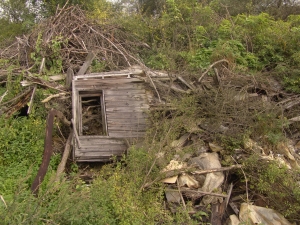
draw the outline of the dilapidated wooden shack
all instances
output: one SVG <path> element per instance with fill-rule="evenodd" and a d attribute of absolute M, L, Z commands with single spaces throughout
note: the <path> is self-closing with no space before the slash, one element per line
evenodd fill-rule
<path fill-rule="evenodd" d="M 118 72 L 105 72 L 107 73 L 89 74 L 75 76 L 72 82 L 72 106 L 74 135 L 73 142 L 73 157 L 77 162 L 90 161 L 107 161 L 111 160 L 113 156 L 120 157 L 127 149 L 129 144 L 136 142 L 143 138 L 146 132 L 147 120 L 147 112 L 149 108 L 149 100 L 152 94 L 146 90 L 145 82 L 139 79 L 131 77 L 130 73 Z"/>

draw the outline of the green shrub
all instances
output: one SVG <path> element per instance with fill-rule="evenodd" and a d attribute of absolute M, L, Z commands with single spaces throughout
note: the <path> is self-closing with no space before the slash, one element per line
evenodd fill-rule
<path fill-rule="evenodd" d="M 250 191 L 263 194 L 266 196 L 268 201 L 270 202 L 269 207 L 279 211 L 281 213 L 286 217 L 292 220 L 299 218 L 300 204 L 300 189 L 299 185 L 297 181 L 299 176 L 299 170 L 290 170 L 284 165 L 280 164 L 276 161 L 268 161 L 260 159 L 259 156 L 254 155 L 243 162 L 245 167 L 244 168 L 246 175 L 250 181 Z"/>

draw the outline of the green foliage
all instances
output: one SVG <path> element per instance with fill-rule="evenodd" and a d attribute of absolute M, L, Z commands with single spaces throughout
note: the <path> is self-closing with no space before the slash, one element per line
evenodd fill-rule
<path fill-rule="evenodd" d="M 24 177 L 33 175 L 30 173 L 36 171 L 38 166 L 41 161 L 41 155 L 43 151 L 44 137 L 44 121 L 38 118 L 34 119 L 28 119 L 24 117 L 14 119 L 12 118 L 8 119 L 3 116 L 0 119 L 0 157 L 0 192 L 6 199 L 11 201 L 13 192 L 16 190 L 18 184 L 18 180 Z"/>
<path fill-rule="evenodd" d="M 42 10 L 42 14 L 46 17 L 48 17 L 53 16 L 56 12 L 58 5 L 61 9 L 67 2 L 68 4 L 69 5 L 78 5 L 83 9 L 88 10 L 92 10 L 93 8 L 93 3 L 98 1 L 90 0 L 68 0 L 70 1 L 64 0 L 42 0 L 41 3 Z"/>
<path fill-rule="evenodd" d="M 21 23 L 12 23 L 8 20 L 1 18 L 0 21 L 0 27 L 1 31 L 0 36 L 0 46 L 4 46 L 6 45 L 18 35 L 22 34 L 23 30 L 22 25 Z"/>
<path fill-rule="evenodd" d="M 146 63 L 152 68 L 162 70 L 170 69 L 170 64 L 168 56 L 162 53 L 158 53 L 157 55 L 151 55 L 147 61 Z"/>
<path fill-rule="evenodd" d="M 38 70 L 42 62 L 43 58 L 45 58 L 45 71 L 43 71 L 47 74 L 54 74 L 59 73 L 62 71 L 63 65 L 63 61 L 62 56 L 60 51 L 61 49 L 62 44 L 66 41 L 61 36 L 57 36 L 46 46 L 42 46 L 43 40 L 42 41 L 43 36 L 40 32 L 39 34 L 35 45 L 35 51 L 31 53 L 30 58 L 35 62 L 36 70 Z"/>
<path fill-rule="evenodd" d="M 13 74 L 13 70 L 15 67 L 16 66 L 12 65 L 8 67 L 8 72 L 7 76 L 6 89 L 8 92 L 8 98 L 16 96 L 17 94 L 21 92 L 22 88 L 20 81 L 22 81 L 23 77 L 22 73 L 16 76 Z"/>
<path fill-rule="evenodd" d="M 240 138 L 236 138 L 228 136 L 221 136 L 221 141 L 222 145 L 224 148 L 224 149 L 229 151 L 230 152 L 234 152 L 234 150 L 241 148 L 243 145 L 243 141 L 241 137 Z"/>
<path fill-rule="evenodd" d="M 98 177 L 91 186 L 87 185 L 79 179 L 74 178 L 72 182 L 63 182 L 59 184 L 50 182 L 40 190 L 39 197 L 35 199 L 26 189 L 28 188 L 23 185 L 17 190 L 13 201 L 7 201 L 8 205 L 8 209 L 0 206 L 0 218 L 3 224 L 44 224 L 46 220 L 48 223 L 69 224 L 154 224 L 158 223 L 165 224 L 171 224 L 172 218 L 162 205 L 163 192 L 163 188 L 142 191 L 141 187 L 144 181 L 144 178 L 147 173 L 152 160 L 144 150 L 131 148 L 129 156 L 121 161 L 111 165 L 107 165 L 103 167 Z"/>
<path fill-rule="evenodd" d="M 279 117 L 272 113 L 265 113 L 263 114 L 259 114 L 256 116 L 256 120 L 255 124 L 252 129 L 253 129 L 253 134 L 257 137 L 264 137 L 270 144 L 275 145 L 279 143 L 281 141 L 285 140 L 285 137 L 283 131 L 288 125 L 289 124 L 287 118 L 283 118 Z"/>
<path fill-rule="evenodd" d="M 113 17 L 113 10 L 112 3 L 108 1 L 104 0 L 96 0 L 98 1 L 92 0 L 89 6 L 88 4 L 87 6 L 90 12 L 91 10 L 91 16 L 92 18 L 97 20 L 100 23 L 104 23 L 108 21 L 110 17 Z"/>
<path fill-rule="evenodd" d="M 298 170 L 292 171 L 283 165 L 280 164 L 276 161 L 265 161 L 262 163 L 258 156 L 254 155 L 248 159 L 244 163 L 246 175 L 247 173 L 250 180 L 250 189 L 255 192 L 265 194 L 273 207 L 277 209 L 280 212 L 286 217 L 293 219 L 297 219 L 300 208 L 300 188 L 297 182 L 295 182 L 295 178 L 300 175 Z"/>
<path fill-rule="evenodd" d="M 144 149 L 131 148 L 127 156 L 120 161 L 103 167 L 92 185 L 86 184 L 75 175 L 80 170 L 77 164 L 71 164 L 71 173 L 72 181 L 64 181 L 57 185 L 52 180 L 53 173 L 60 159 L 59 154 L 53 156 L 49 171 L 43 184 L 38 198 L 32 198 L 29 188 L 41 159 L 43 148 L 45 109 L 41 106 L 34 106 L 31 118 L 0 119 L 0 191 L 8 205 L 7 210 L 0 200 L 0 220 L 5 224 L 188 224 L 199 223 L 202 218 L 207 217 L 206 212 L 200 212 L 191 221 L 184 210 L 178 209 L 176 214 L 172 214 L 163 207 L 163 184 L 155 184 L 145 191 L 141 188 L 144 184 L 156 178 L 160 170 L 175 154 L 174 148 L 170 147 L 172 142 L 191 130 L 192 125 L 200 124 L 199 111 L 217 125 L 223 121 L 225 116 L 233 106 L 221 90 L 213 101 L 207 102 L 199 107 L 200 100 L 194 95 L 187 95 L 172 102 L 177 108 L 176 112 L 169 110 L 154 113 L 150 118 L 153 122 L 153 128 L 148 131 L 150 138 L 144 142 L 150 146 Z M 90 11 L 90 16 L 100 24 L 109 22 L 109 18 L 124 31 L 150 46 L 151 50 L 138 46 L 140 57 L 148 67 L 169 71 L 176 70 L 192 72 L 196 76 L 214 62 L 221 59 L 228 60 L 234 73 L 251 73 L 261 71 L 271 72 L 280 78 L 288 91 L 300 92 L 299 68 L 300 64 L 300 16 L 290 16 L 286 21 L 278 20 L 266 13 L 254 15 L 238 14 L 238 12 L 251 12 L 253 8 L 249 1 L 243 1 L 231 16 L 220 5 L 226 1 L 211 1 L 210 6 L 194 0 L 145 1 L 145 14 L 131 12 L 129 16 L 123 12 L 115 13 L 113 5 L 104 1 L 70 1 L 71 4 L 79 4 Z M 299 209 L 300 191 L 294 180 L 298 174 L 290 173 L 287 169 L 272 162 L 264 163 L 254 157 L 244 162 L 246 174 L 250 177 L 250 188 L 273 199 L 273 206 L 291 218 L 296 218 L 296 213 Z M 275 145 L 284 140 L 283 130 L 287 127 L 288 121 L 275 110 L 266 108 L 264 112 L 253 112 L 249 119 L 253 122 L 249 125 L 241 120 L 241 127 L 247 127 L 247 135 L 262 138 L 269 144 Z M 63 66 L 63 60 L 60 53 L 62 45 L 66 40 L 59 36 L 45 46 L 41 43 L 44 34 L 40 33 L 31 56 L 37 71 L 44 57 L 46 67 L 45 74 L 61 73 Z M 15 76 L 13 72 L 14 67 L 8 67 L 8 63 L 1 60 L 0 63 L 8 72 L 6 87 L 10 98 L 22 91 L 20 84 L 23 75 Z M 226 152 L 224 158 L 242 146 L 242 136 L 231 134 L 217 137 Z M 20 33 L 23 24 L 12 23 L 8 20 L 0 20 L 0 25 L 4 32 L 0 37 L 0 41 Z M 44 9 L 50 14 L 55 13 L 57 4 L 61 6 L 67 1 L 44 1 Z M 92 62 L 91 72 L 105 71 L 107 65 L 104 59 L 97 59 Z M 37 91 L 36 96 L 37 102 L 52 91 Z M 181 152 L 195 153 L 195 146 L 190 146 Z M 243 113 L 237 112 L 230 115 L 238 123 L 237 118 Z M 158 160 L 157 153 L 165 152 L 164 159 Z M 224 103 L 222 109 L 216 104 L 218 100 Z M 237 0 L 231 0 L 227 4 L 236 4 Z M 219 16 L 227 14 L 226 19 Z M 6 90 L 1 88 L 1 94 Z"/>

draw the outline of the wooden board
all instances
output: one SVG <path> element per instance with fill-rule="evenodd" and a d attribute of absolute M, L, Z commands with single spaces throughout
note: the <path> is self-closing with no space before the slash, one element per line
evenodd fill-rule
<path fill-rule="evenodd" d="M 76 86 L 76 89 L 81 91 L 88 90 L 144 90 L 143 86 L 139 85 L 130 84 L 126 84 L 117 86 L 107 86 L 91 84 L 90 85 L 82 86 Z"/>
<path fill-rule="evenodd" d="M 145 136 L 146 132 L 142 132 L 126 131 L 112 131 L 110 132 L 109 130 L 109 135 L 112 137 L 122 138 L 133 137 L 133 138 L 136 137 L 143 137 Z"/>
<path fill-rule="evenodd" d="M 74 159 L 78 162 L 108 162 L 113 161 L 116 157 L 116 159 L 120 159 L 121 157 L 122 156 L 106 157 L 93 157 L 89 156 L 87 157 L 81 156 L 81 157 Z"/>
<path fill-rule="evenodd" d="M 146 123 L 144 122 L 148 120 L 146 119 L 149 118 L 145 115 L 141 114 L 136 115 L 135 113 L 131 114 L 132 113 L 122 113 L 124 114 L 114 113 L 117 115 L 112 114 L 108 115 L 106 115 L 107 119 L 108 122 L 112 122 L 117 121 L 115 122 L 122 121 L 134 121 L 136 122 L 141 121 L 142 123 Z"/>
<path fill-rule="evenodd" d="M 146 120 L 144 119 L 122 119 L 124 120 L 120 119 L 116 119 L 114 120 L 109 120 L 108 119 L 107 124 L 112 125 L 118 126 L 119 125 L 136 126 L 140 125 L 142 126 L 146 126 L 147 124 Z"/>
<path fill-rule="evenodd" d="M 103 87 L 107 86 L 106 87 L 110 86 L 114 87 L 119 85 L 130 84 L 134 85 L 135 84 L 141 84 L 145 83 L 143 81 L 136 78 L 110 78 L 108 79 L 95 79 L 77 80 L 75 81 L 75 85 L 78 86 L 85 86 L 98 85 Z"/>
<path fill-rule="evenodd" d="M 97 145 L 101 144 L 102 145 L 113 145 L 115 144 L 124 145 L 124 141 L 120 139 L 118 139 L 112 138 L 108 136 L 79 136 L 79 138 L 81 145 L 90 145 L 90 143 Z"/>
<path fill-rule="evenodd" d="M 76 156 L 80 156 L 82 154 L 87 152 L 91 152 L 93 154 L 101 156 L 101 155 L 110 154 L 117 154 L 122 153 L 127 150 L 127 147 L 125 146 L 122 148 L 111 148 L 103 150 L 102 148 L 101 152 L 99 149 L 93 148 L 80 148 L 80 149 L 76 151 Z"/>
<path fill-rule="evenodd" d="M 133 112 L 131 113 L 139 112 L 143 112 L 147 111 L 150 107 L 151 106 L 145 106 L 143 107 L 106 107 L 106 111 L 109 112 Z"/>
<path fill-rule="evenodd" d="M 77 151 L 76 156 L 89 155 L 87 154 L 97 156 L 114 155 L 114 154 L 116 155 L 124 153 L 127 149 L 128 148 L 121 148 L 123 149 L 118 149 L 114 150 L 110 149 L 103 151 L 105 150 L 101 151 L 96 151 L 96 149 L 87 149 L 89 150 L 85 149 L 81 149 Z"/>
<path fill-rule="evenodd" d="M 111 101 L 112 102 L 107 102 L 105 103 L 106 107 L 106 108 L 113 107 L 124 107 L 141 108 L 149 108 L 149 105 L 147 103 L 140 101 Z"/>
<path fill-rule="evenodd" d="M 116 125 L 116 126 L 120 125 L 124 125 L 131 126 L 129 125 L 136 126 L 140 126 L 138 125 L 145 126 L 146 126 L 146 121 L 143 119 L 134 120 L 132 119 L 115 119 L 113 120 L 107 120 L 108 124 L 112 125 Z"/>
<path fill-rule="evenodd" d="M 108 132 L 109 132 L 110 135 L 112 131 L 113 132 L 119 132 L 117 131 L 129 133 L 132 132 L 144 132 L 146 131 L 146 127 L 135 127 L 137 128 L 129 127 L 124 127 L 114 126 L 116 127 L 111 127 Z"/>
<path fill-rule="evenodd" d="M 137 95 L 132 94 L 129 94 L 121 96 L 108 95 L 105 97 L 105 101 L 121 101 L 125 100 L 130 101 L 128 100 L 133 101 L 147 101 L 147 95 L 145 94 L 135 94 Z"/>
<path fill-rule="evenodd" d="M 141 89 L 142 90 L 104 90 L 104 91 L 107 97 L 108 96 L 121 96 L 130 95 L 145 94 L 145 90 Z"/>
<path fill-rule="evenodd" d="M 144 112 L 132 113 L 119 113 L 111 112 L 106 114 L 107 121 L 115 121 L 122 120 L 120 121 L 128 120 L 133 121 L 131 120 L 138 121 L 146 121 L 148 117 L 146 117 L 148 116 L 142 113 Z"/>

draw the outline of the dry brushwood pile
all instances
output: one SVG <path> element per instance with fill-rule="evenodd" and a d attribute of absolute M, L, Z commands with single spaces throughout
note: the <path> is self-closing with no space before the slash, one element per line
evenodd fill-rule
<path fill-rule="evenodd" d="M 93 53 L 98 64 L 102 65 L 101 70 L 95 72 L 130 69 L 137 64 L 137 69 L 143 71 L 135 76 L 146 81 L 152 89 L 157 101 L 152 104 L 152 112 L 164 113 L 159 119 L 169 124 L 167 132 L 161 122 L 152 121 L 153 139 L 157 138 L 162 143 L 156 158 L 146 176 L 142 191 L 153 187 L 156 182 L 164 182 L 166 186 L 165 195 L 168 209 L 175 213 L 181 205 L 193 218 L 200 211 L 211 215 L 211 219 L 206 220 L 212 224 L 221 224 L 233 214 L 243 220 L 250 220 L 254 223 L 272 224 L 272 220 L 260 221 L 245 218 L 241 213 L 250 208 L 256 212 L 255 205 L 273 208 L 282 213 L 290 210 L 289 218 L 296 219 L 300 207 L 293 195 L 285 195 L 281 198 L 274 194 L 264 192 L 258 193 L 255 184 L 258 171 L 264 170 L 268 162 L 276 162 L 292 171 L 299 169 L 300 135 L 299 131 L 300 113 L 300 96 L 284 91 L 280 83 L 269 74 L 243 75 L 234 72 L 234 63 L 224 59 L 215 62 L 200 74 L 167 73 L 163 71 L 154 71 L 146 67 L 137 56 L 140 50 L 148 46 L 118 27 L 106 24 L 97 24 L 88 19 L 83 11 L 76 6 L 60 8 L 55 16 L 41 23 L 30 34 L 19 37 L 8 47 L 0 50 L 1 58 L 18 62 L 19 66 L 10 70 L 2 68 L 0 72 L 0 85 L 8 84 L 12 79 L 22 83 L 22 88 L 11 100 L 3 101 L 6 91 L 0 98 L 0 114 L 12 115 L 27 104 L 32 105 L 35 91 L 38 86 L 56 91 L 57 93 L 49 96 L 41 102 L 46 104 L 63 99 L 70 94 L 70 90 L 57 82 L 33 74 L 35 73 L 53 75 L 66 72 L 70 68 L 76 74 L 84 63 L 89 53 Z M 283 184 L 278 181 L 271 186 L 275 193 L 291 193 L 295 186 Z M 155 164 L 162 172 L 154 181 L 148 178 Z M 256 163 L 245 163 L 249 157 L 256 156 Z M 166 139 L 170 130 L 174 131 L 176 137 Z M 270 218 L 280 217 L 277 213 L 268 211 Z M 59 68 L 60 72 L 55 71 L 51 74 L 51 67 Z M 230 217 L 231 225 L 238 218 Z M 281 224 L 289 224 L 282 217 Z M 70 97 L 65 104 L 70 107 Z M 287 208 L 296 204 L 299 208 Z M 254 183 L 252 189 L 247 181 Z M 64 111 L 64 113 L 70 117 L 70 112 Z M 254 202 L 254 206 L 244 204 Z M 186 203 L 192 201 L 192 206 Z"/>
<path fill-rule="evenodd" d="M 41 63 L 44 58 L 48 67 L 53 63 L 54 58 L 58 58 L 62 59 L 62 72 L 66 72 L 67 68 L 71 68 L 75 71 L 78 71 L 79 67 L 84 63 L 87 53 L 92 52 L 96 55 L 96 59 L 100 61 L 105 61 L 106 70 L 114 70 L 127 67 L 140 61 L 134 56 L 138 49 L 144 47 L 144 44 L 135 39 L 134 37 L 125 32 L 120 27 L 104 24 L 99 24 L 91 22 L 80 8 L 76 6 L 62 8 L 58 10 L 55 16 L 42 22 L 34 29 L 32 33 L 18 37 L 16 41 L 6 48 L 1 50 L 1 58 L 16 60 L 29 71 L 35 66 L 41 67 L 34 63 Z M 33 57 L 40 57 L 40 61 L 34 61 Z M 55 43 L 59 45 L 58 48 L 54 48 Z M 35 52 L 35 56 L 31 55 Z"/>
<path fill-rule="evenodd" d="M 13 43 L 4 49 L 0 49 L 0 53 L 1 59 L 8 60 L 8 64 L 0 70 L 0 84 L 4 85 L 10 81 L 19 80 L 24 87 L 21 93 L 17 93 L 15 98 L 1 104 L 3 106 L 1 111 L 9 116 L 16 112 L 26 105 L 34 94 L 34 85 L 39 85 L 45 88 L 49 88 L 59 92 L 56 97 L 64 97 L 68 93 L 66 88 L 54 82 L 49 82 L 51 79 L 50 75 L 55 75 L 67 72 L 68 68 L 76 74 L 84 63 L 89 53 L 93 53 L 94 57 L 93 63 L 100 65 L 99 72 L 124 69 L 134 64 L 139 64 L 144 66 L 139 59 L 135 57 L 140 49 L 145 48 L 145 44 L 141 43 L 132 36 L 124 31 L 119 27 L 106 24 L 98 24 L 87 18 L 83 11 L 77 6 L 65 7 L 57 10 L 56 15 L 42 22 L 30 33 L 17 38 Z M 17 66 L 10 67 L 10 62 L 17 62 Z M 49 77 L 43 79 L 36 73 Z M 51 99 L 45 99 L 45 102 L 49 101 Z"/>
<path fill-rule="evenodd" d="M 170 210 L 176 212 L 178 204 L 188 210 L 187 202 L 193 202 L 189 212 L 192 217 L 200 211 L 212 215 L 205 221 L 214 224 L 225 224 L 226 219 L 230 220 L 232 225 L 237 218 L 229 215 L 236 215 L 242 221 L 250 220 L 254 223 L 274 224 L 278 217 L 282 224 L 290 224 L 280 215 L 274 211 L 269 211 L 262 207 L 269 207 L 289 216 L 290 219 L 296 220 L 299 212 L 299 199 L 293 194 L 298 187 L 296 182 L 299 178 L 292 176 L 296 180 L 291 180 L 287 182 L 295 182 L 296 186 L 282 181 L 284 175 L 280 178 L 280 171 L 274 171 L 274 175 L 269 175 L 268 165 L 274 163 L 277 168 L 286 167 L 291 174 L 299 170 L 300 157 L 299 126 L 299 96 L 285 92 L 278 81 L 268 74 L 261 74 L 256 76 L 235 74 L 227 64 L 219 64 L 211 67 L 211 77 L 206 70 L 200 77 L 184 76 L 184 83 L 175 81 L 167 85 L 170 91 L 168 96 L 178 92 L 177 88 L 189 92 L 189 99 L 168 112 L 165 119 L 169 121 L 168 133 L 171 129 L 177 131 L 177 139 L 169 141 L 162 139 L 166 144 L 157 155 L 156 163 L 160 166 L 161 174 L 154 180 L 147 180 L 142 188 L 150 188 L 157 182 L 163 182 L 166 186 L 165 194 Z M 243 214 L 251 208 L 256 213 L 250 218 Z M 266 184 L 261 183 L 260 171 L 265 171 Z M 185 82 L 191 83 L 194 87 L 182 86 Z M 159 123 L 155 131 L 163 129 Z M 269 189 L 258 185 L 269 185 Z M 166 163 L 165 158 L 173 159 Z M 266 213 L 269 219 L 263 218 Z M 252 161 L 248 159 L 252 157 L 256 159 Z M 254 206 L 247 205 L 250 201 Z M 212 204 L 212 208 L 206 208 Z M 171 86 L 176 85 L 176 89 Z M 286 212 L 290 210 L 290 214 Z"/>

